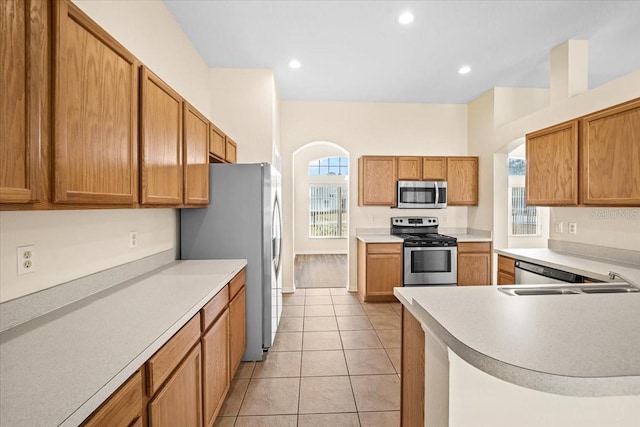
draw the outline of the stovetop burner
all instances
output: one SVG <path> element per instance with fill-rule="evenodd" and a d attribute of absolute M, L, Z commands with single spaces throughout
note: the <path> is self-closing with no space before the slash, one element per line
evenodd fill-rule
<path fill-rule="evenodd" d="M 404 246 L 457 246 L 457 239 L 451 236 L 443 235 L 438 233 L 438 219 L 434 217 L 395 217 L 391 219 L 391 234 L 396 235 L 404 239 Z"/>

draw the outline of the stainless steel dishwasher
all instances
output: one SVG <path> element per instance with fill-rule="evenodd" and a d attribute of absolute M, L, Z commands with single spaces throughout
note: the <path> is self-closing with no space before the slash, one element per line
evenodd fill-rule
<path fill-rule="evenodd" d="M 515 284 L 552 284 L 575 283 L 584 283 L 584 278 L 583 276 L 553 268 L 539 265 L 523 261 L 515 261 Z"/>

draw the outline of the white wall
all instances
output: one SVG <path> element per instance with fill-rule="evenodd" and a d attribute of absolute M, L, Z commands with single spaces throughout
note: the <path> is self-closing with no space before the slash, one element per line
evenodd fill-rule
<path fill-rule="evenodd" d="M 0 212 L 0 301 L 4 301 L 176 247 L 176 214 L 174 209 L 122 209 L 118 210 L 89 210 L 22 212 Z M 80 8 L 206 116 L 210 115 L 209 76 L 207 66 L 161 1 L 138 1 L 74 0 Z M 36 272 L 17 277 L 16 260 L 16 246 L 36 244 Z M 138 231 L 138 246 L 134 249 L 128 249 L 129 231 Z"/>
<path fill-rule="evenodd" d="M 287 165 L 296 150 L 309 142 L 318 141 L 330 141 L 342 147 L 350 153 L 350 167 L 352 178 L 356 177 L 359 156 L 368 155 L 467 155 L 467 107 L 462 105 L 380 104 L 368 103 L 283 101 L 281 105 L 281 140 L 284 163 L 283 168 L 283 192 L 285 199 L 283 210 L 284 235 L 283 248 L 283 289 L 291 289 L 293 285 L 293 256 L 292 225 L 293 207 L 289 195 L 293 193 L 293 177 L 291 167 Z M 467 207 L 454 207 L 443 210 L 394 210 L 387 207 L 357 207 L 357 179 L 350 179 L 350 187 L 349 266 L 351 290 L 356 288 L 356 245 L 355 228 L 389 228 L 391 216 L 418 215 L 431 215 L 441 218 L 444 227 L 467 227 Z M 480 169 L 485 167 L 481 162 Z"/>
<path fill-rule="evenodd" d="M 238 163 L 252 163 L 267 162 L 275 165 L 280 160 L 274 156 L 280 151 L 279 137 L 279 114 L 278 107 L 279 101 L 273 73 L 270 69 L 246 69 L 214 68 L 209 70 L 209 79 L 212 121 L 238 144 Z"/>
<path fill-rule="evenodd" d="M 295 244 L 294 248 L 295 254 L 308 254 L 312 253 L 331 254 L 347 253 L 348 240 L 344 238 L 309 238 L 309 184 L 345 185 L 349 184 L 348 177 L 342 176 L 309 176 L 308 171 L 309 161 L 325 157 L 332 157 L 349 156 L 345 151 L 326 143 L 313 144 L 302 148 L 293 155 L 294 172 L 294 196 L 293 200 L 295 225 L 294 234 Z M 350 171 L 351 177 L 357 176 Z"/>

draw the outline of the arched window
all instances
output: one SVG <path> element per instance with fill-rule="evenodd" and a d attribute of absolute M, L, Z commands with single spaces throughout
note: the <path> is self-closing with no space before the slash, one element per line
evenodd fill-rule
<path fill-rule="evenodd" d="M 332 175 L 339 175 L 344 176 L 348 175 L 349 164 L 348 157 L 325 157 L 309 161 L 309 176 Z"/>

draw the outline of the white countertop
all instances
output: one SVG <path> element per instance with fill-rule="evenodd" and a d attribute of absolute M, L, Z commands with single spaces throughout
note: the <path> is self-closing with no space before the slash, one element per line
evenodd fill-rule
<path fill-rule="evenodd" d="M 138 369 L 246 265 L 246 260 L 202 260 L 198 261 L 178 261 L 160 269 L 128 281 L 46 315 L 0 333 L 0 426 L 77 426 Z"/>
<path fill-rule="evenodd" d="M 394 294 L 422 323 L 459 356 L 475 367 L 503 380 L 532 389 L 563 395 L 592 396 L 640 395 L 640 294 L 605 294 L 549 296 L 507 296 L 493 286 L 478 287 L 426 287 L 394 288 Z"/>
<path fill-rule="evenodd" d="M 524 249 L 495 249 L 494 251 L 499 254 L 516 259 L 530 262 L 553 268 L 559 269 L 602 281 L 610 281 L 608 274 L 611 270 L 624 275 L 636 283 L 640 283 L 640 266 L 636 266 L 628 264 L 622 264 L 600 259 L 596 259 L 552 250 L 545 248 L 526 248 Z"/>

